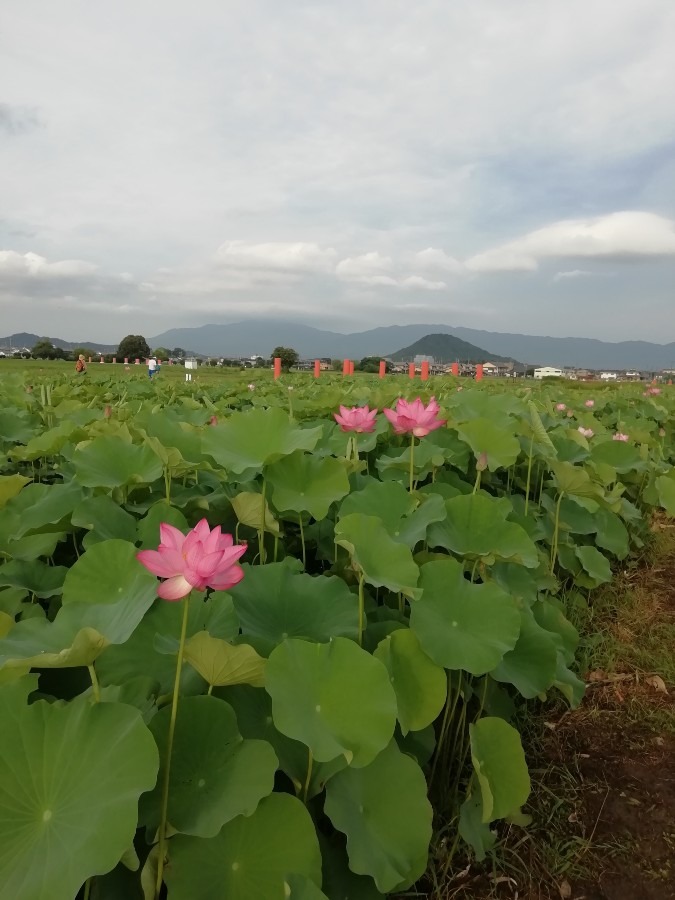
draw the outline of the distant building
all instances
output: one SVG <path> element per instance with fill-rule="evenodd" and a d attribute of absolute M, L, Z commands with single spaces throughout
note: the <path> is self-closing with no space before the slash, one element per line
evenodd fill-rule
<path fill-rule="evenodd" d="M 421 355 L 419 354 L 414 357 L 413 363 L 417 366 L 421 365 L 424 361 L 432 365 L 436 362 L 433 356 L 425 355 Z"/>
<path fill-rule="evenodd" d="M 548 366 L 546 367 L 536 368 L 534 371 L 534 379 L 541 379 L 549 377 L 563 377 L 564 373 L 562 369 Z"/>
<path fill-rule="evenodd" d="M 618 376 L 616 372 L 602 372 L 600 375 L 600 379 L 604 381 L 612 381 L 610 380 L 616 381 Z"/>

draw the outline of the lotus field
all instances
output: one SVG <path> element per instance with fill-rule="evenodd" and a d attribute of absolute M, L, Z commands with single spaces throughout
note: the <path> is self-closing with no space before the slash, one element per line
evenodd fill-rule
<path fill-rule="evenodd" d="M 485 859 L 507 823 L 526 829 L 530 780 L 515 716 L 551 697 L 578 706 L 585 688 L 574 662 L 578 636 L 569 618 L 648 537 L 649 516 L 656 507 L 675 515 L 675 402 L 670 388 L 463 383 L 447 378 L 418 383 L 388 378 L 266 379 L 248 385 L 249 375 L 210 384 L 150 381 L 131 374 L 80 380 L 62 376 L 26 384 L 21 374 L 6 374 L 0 391 L 0 900 L 284 900 L 368 900 L 424 886 L 429 859 L 450 871 L 468 854 Z"/>

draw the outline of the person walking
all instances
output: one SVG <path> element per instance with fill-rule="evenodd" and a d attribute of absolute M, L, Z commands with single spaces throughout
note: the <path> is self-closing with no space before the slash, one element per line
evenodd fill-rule
<path fill-rule="evenodd" d="M 76 362 L 75 366 L 75 370 L 77 374 L 82 374 L 86 372 L 86 368 L 85 359 L 84 355 L 80 354 Z"/>
<path fill-rule="evenodd" d="M 155 374 L 158 368 L 157 359 L 153 356 L 148 359 L 148 375 L 151 380 Z"/>

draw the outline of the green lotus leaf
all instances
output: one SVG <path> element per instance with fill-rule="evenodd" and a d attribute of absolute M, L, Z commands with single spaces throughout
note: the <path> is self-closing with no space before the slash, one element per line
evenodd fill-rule
<path fill-rule="evenodd" d="M 128 680 L 142 674 L 152 678 L 160 685 L 160 693 L 165 694 L 172 690 L 175 676 L 177 647 L 181 628 L 182 604 L 157 599 L 144 616 L 129 638 L 121 645 L 110 646 L 97 663 L 97 671 L 102 684 L 123 684 Z M 191 636 L 201 630 L 205 630 L 215 637 L 231 640 L 238 634 L 239 624 L 230 598 L 227 594 L 216 592 L 207 599 L 195 594 L 190 598 L 187 637 Z M 183 666 L 181 688 L 183 693 L 201 692 L 204 688 L 204 680 L 191 666 Z M 156 646 L 157 635 L 168 638 L 170 646 L 169 652 L 160 652 Z"/>
<path fill-rule="evenodd" d="M 66 420 L 30 439 L 25 447 L 15 448 L 11 454 L 14 459 L 21 460 L 36 460 L 42 457 L 53 456 L 59 454 L 67 443 L 83 439 L 87 433 L 74 421 Z"/>
<path fill-rule="evenodd" d="M 431 526 L 428 537 L 429 547 L 441 547 L 470 558 L 480 557 L 513 561 L 530 568 L 535 568 L 540 564 L 537 548 L 525 530 L 518 524 L 506 520 L 510 510 L 509 504 L 494 499 L 482 493 L 454 497 L 446 501 L 447 518 L 442 522 Z"/>
<path fill-rule="evenodd" d="M 484 820 L 483 815 L 483 805 L 480 792 L 474 792 L 471 796 L 467 797 L 461 807 L 458 830 L 463 840 L 473 849 L 477 859 L 480 863 L 486 858 L 487 854 L 494 846 L 496 842 L 496 835 Z"/>
<path fill-rule="evenodd" d="M 675 518 L 675 479 L 668 476 L 660 476 L 654 480 L 658 498 L 658 502 L 661 507 L 664 508 L 669 516 Z"/>
<path fill-rule="evenodd" d="M 609 582 L 611 579 L 611 570 L 609 562 L 605 556 L 593 546 L 581 546 L 575 548 L 575 554 L 581 563 L 583 568 L 588 574 L 597 584 Z"/>
<path fill-rule="evenodd" d="M 186 533 L 189 527 L 186 519 L 182 512 L 163 499 L 157 502 L 150 507 L 145 515 L 137 524 L 137 540 L 141 541 L 141 549 L 156 549 L 160 543 L 160 524 L 165 523 L 173 526 Z"/>
<path fill-rule="evenodd" d="M 594 499 L 601 499 L 603 495 L 602 487 L 591 481 L 590 476 L 586 470 L 569 462 L 562 462 L 552 461 L 550 465 L 559 491 L 569 495 Z"/>
<path fill-rule="evenodd" d="M 321 436 L 322 428 L 304 429 L 294 424 L 285 411 L 277 408 L 259 409 L 235 413 L 222 423 L 207 429 L 202 438 L 202 448 L 204 453 L 210 456 L 223 468 L 239 475 L 248 469 L 259 470 L 296 450 L 313 450 Z"/>
<path fill-rule="evenodd" d="M 323 865 L 324 891 L 331 900 L 383 900 L 384 896 L 377 888 L 372 878 L 355 874 L 349 867 L 344 838 L 340 833 L 334 832 L 329 839 L 320 834 L 320 841 Z"/>
<path fill-rule="evenodd" d="M 518 812 L 527 800 L 530 792 L 530 780 L 519 732 L 501 718 L 483 717 L 469 727 L 472 764 L 479 783 L 483 809 L 483 822 L 488 823 Z"/>
<path fill-rule="evenodd" d="M 555 681 L 557 665 L 558 648 L 552 636 L 538 624 L 531 610 L 526 607 L 521 610 L 521 626 L 518 640 L 513 650 L 506 653 L 500 663 L 490 674 L 497 681 L 514 685 L 522 696 L 529 699 L 546 692 Z"/>
<path fill-rule="evenodd" d="M 152 438 L 157 439 L 165 449 L 173 449 L 179 453 L 181 463 L 185 462 L 193 468 L 202 461 L 201 440 L 199 432 L 191 425 L 173 418 L 164 409 L 162 415 L 149 415 L 142 419 L 137 419 L 137 424 L 141 424 L 146 433 Z"/>
<path fill-rule="evenodd" d="M 418 636 L 421 646 L 434 662 L 443 667 L 454 670 L 462 669 L 475 675 L 485 674 L 497 666 L 505 654 L 516 646 L 520 630 L 520 614 L 515 600 L 495 583 L 474 585 L 465 579 L 462 564 L 452 559 L 429 562 L 422 566 L 420 582 L 422 597 L 411 605 L 410 627 Z"/>
<path fill-rule="evenodd" d="M 279 512 L 293 511 L 297 513 L 308 512 L 316 521 L 325 518 L 331 505 L 349 493 L 349 483 L 345 461 L 331 457 L 319 458 L 298 450 L 271 464 L 266 473 L 266 478 L 272 489 L 272 501 Z"/>
<path fill-rule="evenodd" d="M 2 509 L 10 499 L 19 494 L 25 485 L 30 483 L 31 479 L 17 474 L 11 475 L 0 475 L 0 509 Z"/>
<path fill-rule="evenodd" d="M 326 786 L 325 812 L 337 829 L 346 834 L 350 869 L 355 873 L 372 876 L 381 891 L 386 892 L 418 880 L 426 869 L 428 847 L 432 836 L 432 808 L 427 797 L 427 786 L 424 774 L 417 763 L 398 749 L 393 740 L 370 764 L 362 768 L 349 767 L 333 777 Z"/>
<path fill-rule="evenodd" d="M 168 819 L 173 829 L 181 833 L 206 838 L 215 837 L 223 825 L 241 815 L 250 816 L 263 798 L 273 791 L 277 759 L 271 746 L 266 741 L 242 739 L 234 711 L 225 701 L 212 696 L 182 697 L 177 717 L 171 764 Z M 153 836 L 159 824 L 164 780 L 164 764 L 171 711 L 168 705 L 155 714 L 149 726 L 158 746 L 161 763 L 156 789 L 141 798 L 139 818 Z"/>
<path fill-rule="evenodd" d="M 358 513 L 368 516 L 378 516 L 394 541 L 408 545 L 412 550 L 421 541 L 425 539 L 429 525 L 434 522 L 442 521 L 447 516 L 442 496 L 433 493 L 416 495 L 412 495 L 398 482 L 380 482 L 372 480 L 360 491 L 352 492 L 342 503 L 339 512 L 340 519 Z"/>
<path fill-rule="evenodd" d="M 228 702 L 235 711 L 240 732 L 244 738 L 267 741 L 273 748 L 279 761 L 279 767 L 291 780 L 298 794 L 307 792 L 307 799 L 311 798 L 322 792 L 328 779 L 347 765 L 344 755 L 325 763 L 312 760 L 309 782 L 307 780 L 309 757 L 308 748 L 303 744 L 284 735 L 275 727 L 272 716 L 272 702 L 270 696 L 264 691 L 245 684 L 223 688 L 217 688 L 214 693 Z"/>
<path fill-rule="evenodd" d="M 379 644 L 373 655 L 387 667 L 396 696 L 398 705 L 398 717 L 402 734 L 406 735 L 410 731 L 419 731 L 432 723 L 442 710 L 446 699 L 447 681 L 444 669 L 433 662 L 421 648 L 416 634 L 410 629 L 402 628 L 393 632 Z"/>
<path fill-rule="evenodd" d="M 119 436 L 100 436 L 88 442 L 78 445 L 73 455 L 76 481 L 87 487 L 99 487 L 112 488 L 142 484 L 150 484 L 162 476 L 163 469 L 161 461 L 148 445 L 132 445 Z"/>
<path fill-rule="evenodd" d="M 292 900 L 328 900 L 325 894 L 318 888 L 314 882 L 304 876 L 296 875 L 290 875 L 287 880 L 285 890 L 288 897 Z"/>
<path fill-rule="evenodd" d="M 87 529 L 90 533 L 85 536 L 84 544 L 86 549 L 101 541 L 116 538 L 132 543 L 136 540 L 137 523 L 135 518 L 123 509 L 106 494 L 85 499 L 77 506 L 73 512 L 71 521 L 73 525 Z"/>
<path fill-rule="evenodd" d="M 601 507 L 596 513 L 594 517 L 597 531 L 595 541 L 598 547 L 610 551 L 619 559 L 625 559 L 628 555 L 630 549 L 629 536 L 628 532 L 620 517 L 612 510 Z"/>
<path fill-rule="evenodd" d="M 558 656 L 558 664 L 554 686 L 558 688 L 570 705 L 572 709 L 577 709 L 584 697 L 586 687 L 585 683 L 579 679 L 577 675 L 569 669 L 564 654 L 559 651 Z"/>
<path fill-rule="evenodd" d="M 260 651 L 268 652 L 287 637 L 301 637 L 320 642 L 328 641 L 336 635 L 356 639 L 358 632 L 358 600 L 342 579 L 325 575 L 311 576 L 300 571 L 300 564 L 295 559 L 287 559 L 282 562 L 259 566 L 244 565 L 245 578 L 230 591 L 243 634 L 252 639 Z"/>
<path fill-rule="evenodd" d="M 75 602 L 103 604 L 119 602 L 123 598 L 134 598 L 140 603 L 151 602 L 156 594 L 158 580 L 136 560 L 137 550 L 133 543 L 124 540 L 112 539 L 95 544 L 82 555 L 68 571 L 64 581 L 62 601 L 64 605 Z"/>
<path fill-rule="evenodd" d="M 266 660 L 258 655 L 252 647 L 246 644 L 234 645 L 219 638 L 212 637 L 206 630 L 195 633 L 186 643 L 184 654 L 185 661 L 191 665 L 212 686 L 222 686 L 238 684 L 247 684 L 263 688 L 265 681 L 264 677 Z"/>
<path fill-rule="evenodd" d="M 15 559 L 0 565 L 0 587 L 7 587 L 22 588 L 42 598 L 49 598 L 61 593 L 64 581 L 68 570 L 62 566 L 50 566 L 38 560 L 27 561 Z"/>
<path fill-rule="evenodd" d="M 37 416 L 28 414 L 22 410 L 12 409 L 0 409 L 0 440 L 6 441 L 15 444 L 25 444 L 32 438 L 36 431 L 42 428 L 40 420 Z"/>
<path fill-rule="evenodd" d="M 239 522 L 245 525 L 259 530 L 263 516 L 263 502 L 264 504 L 264 513 L 265 531 L 278 536 L 280 532 L 279 524 L 271 510 L 267 501 L 263 499 L 262 494 L 255 492 L 241 492 L 231 499 L 232 506 Z"/>
<path fill-rule="evenodd" d="M 508 468 L 516 462 L 521 450 L 519 441 L 508 427 L 500 425 L 491 420 L 483 418 L 478 418 L 457 427 L 459 437 L 469 445 L 477 459 L 483 454 L 486 454 L 488 470 L 494 471 L 500 468 Z"/>
<path fill-rule="evenodd" d="M 318 886 L 321 882 L 321 855 L 314 825 L 309 814 L 301 802 L 288 794 L 277 793 L 263 799 L 252 816 L 241 816 L 226 824 L 216 837 L 204 839 L 179 835 L 170 841 L 170 862 L 165 874 L 171 900 L 222 900 L 226 897 L 230 900 L 288 900 L 288 877 L 294 874 L 308 878 Z"/>
<path fill-rule="evenodd" d="M 343 755 L 353 767 L 367 766 L 389 742 L 393 734 L 397 711 L 396 697 L 385 666 L 352 641 L 339 637 L 326 644 L 316 644 L 296 639 L 289 639 L 278 646 L 269 657 L 266 673 L 266 689 L 271 697 L 274 723 L 282 733 L 307 745 L 318 762 L 327 762 Z"/>
<path fill-rule="evenodd" d="M 50 485 L 42 484 L 30 484 L 8 502 L 3 511 L 0 534 L 15 539 L 37 532 L 62 532 L 68 527 L 70 516 L 83 497 L 83 492 L 79 485 L 72 483 Z"/>
<path fill-rule="evenodd" d="M 409 597 L 418 597 L 417 583 L 419 578 L 419 570 L 413 559 L 409 548 L 393 539 L 387 531 L 380 518 L 356 513 L 340 519 L 335 528 L 335 542 L 346 549 L 350 555 L 354 564 L 361 570 L 366 581 L 376 587 L 383 586 L 394 592 L 400 592 Z"/>
<path fill-rule="evenodd" d="M 111 871 L 131 844 L 136 833 L 139 796 L 154 786 L 159 765 L 155 743 L 136 710 L 127 705 L 111 703 L 90 704 L 84 697 L 65 705 L 39 701 L 27 706 L 22 681 L 0 688 L 0 716 L 4 730 L 0 750 L 0 808 L 12 811 L 0 819 L 0 899 L 5 900 L 73 900 L 86 878 Z"/>
<path fill-rule="evenodd" d="M 594 444 L 591 454 L 593 462 L 609 466 L 621 474 L 633 471 L 638 472 L 646 470 L 646 464 L 641 458 L 638 448 L 629 443 L 622 441 L 607 440 Z"/>

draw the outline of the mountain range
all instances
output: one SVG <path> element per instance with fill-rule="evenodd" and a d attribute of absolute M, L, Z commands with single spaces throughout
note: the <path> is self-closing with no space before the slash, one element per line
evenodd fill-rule
<path fill-rule="evenodd" d="M 147 339 L 151 347 L 183 348 L 191 353 L 222 357 L 259 355 L 267 358 L 277 345 L 293 347 L 304 358 L 328 357 L 361 359 L 366 356 L 398 356 L 402 348 L 408 351 L 420 339 L 430 335 L 452 335 L 471 346 L 470 352 L 457 351 L 456 358 L 467 359 L 478 353 L 488 359 L 499 361 L 498 357 L 517 360 L 530 365 L 570 366 L 594 369 L 637 369 L 651 371 L 675 367 L 675 343 L 659 344 L 642 341 L 607 342 L 588 338 L 540 336 L 502 333 L 436 324 L 420 324 L 380 327 L 346 335 L 287 320 L 251 319 L 228 324 L 210 324 L 198 327 L 172 329 Z M 0 339 L 0 348 L 23 346 L 32 347 L 38 340 L 38 335 L 23 333 Z M 51 342 L 66 349 L 82 346 L 103 352 L 114 352 L 117 345 L 88 342 L 73 342 L 55 338 Z"/>
<path fill-rule="evenodd" d="M 399 362 L 412 361 L 418 356 L 426 356 L 431 357 L 437 362 L 445 363 L 459 361 L 473 363 L 486 361 L 489 354 L 483 349 L 450 334 L 428 334 L 412 344 L 389 355 L 392 361 Z M 513 361 L 493 353 L 489 359 L 496 363 Z"/>
<path fill-rule="evenodd" d="M 642 341 L 629 341 L 614 343 L 588 338 L 540 336 L 502 333 L 436 324 L 419 324 L 383 327 L 347 334 L 332 332 L 285 320 L 255 320 L 251 319 L 230 324 L 212 324 L 194 328 L 172 329 L 148 340 L 152 346 L 185 347 L 199 353 L 222 356 L 233 355 L 269 355 L 274 347 L 280 345 L 294 347 L 303 358 L 322 357 L 359 359 L 370 355 L 391 356 L 429 334 L 450 334 L 486 352 L 486 358 L 498 356 L 534 365 L 569 366 L 596 369 L 641 369 L 652 371 L 675 367 L 675 343 L 659 344 Z"/>

